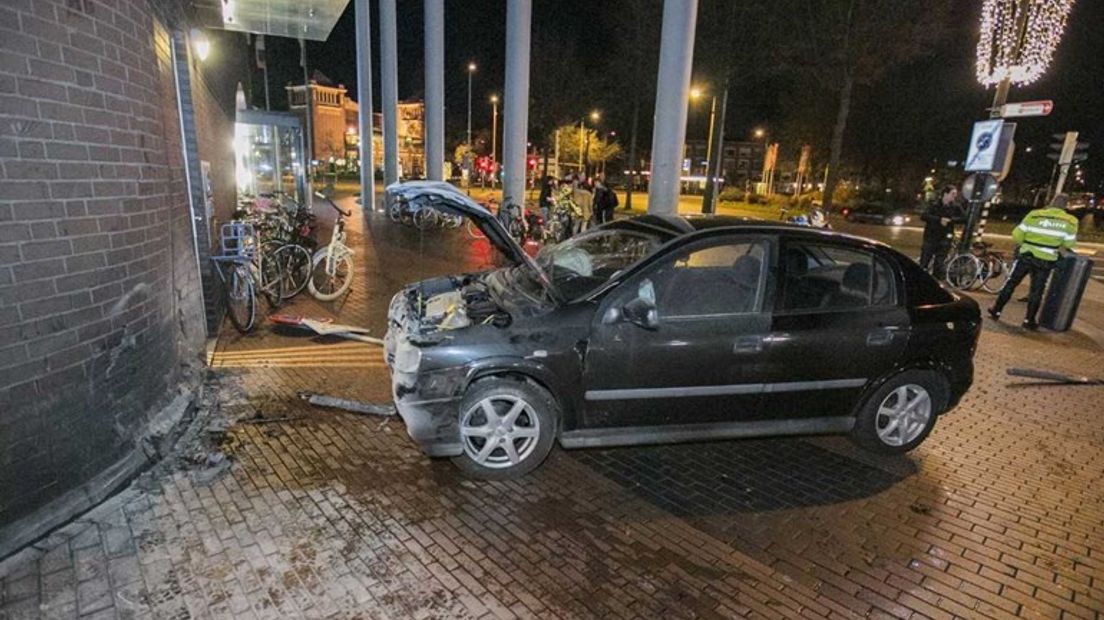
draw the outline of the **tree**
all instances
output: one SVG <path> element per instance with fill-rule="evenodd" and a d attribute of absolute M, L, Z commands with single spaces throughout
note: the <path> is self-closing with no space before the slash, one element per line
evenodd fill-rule
<path fill-rule="evenodd" d="M 869 85 L 876 81 L 889 69 L 933 52 L 942 24 L 950 10 L 951 0 L 931 0 L 921 3 L 896 0 L 784 0 L 775 4 L 777 9 L 773 21 L 784 43 L 781 47 L 786 60 L 806 79 L 834 95 L 836 107 L 829 144 L 828 172 L 823 193 L 825 210 L 831 210 L 833 193 L 838 181 L 845 133 L 856 87 Z"/>
<path fill-rule="evenodd" d="M 578 124 L 569 124 L 561 126 L 551 133 L 548 140 L 549 144 L 555 144 L 556 136 L 559 136 L 559 157 L 561 165 L 577 165 L 582 161 L 581 154 L 586 147 L 586 161 L 593 165 L 607 162 L 621 153 L 621 147 L 617 142 L 603 139 L 597 131 L 589 128 L 583 133 Z"/>

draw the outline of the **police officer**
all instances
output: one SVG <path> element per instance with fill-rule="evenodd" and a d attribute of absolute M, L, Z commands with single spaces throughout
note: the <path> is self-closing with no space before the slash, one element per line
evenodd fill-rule
<path fill-rule="evenodd" d="M 987 310 L 993 320 L 999 320 L 1002 311 L 1015 289 L 1029 273 L 1031 278 L 1027 307 L 1027 313 L 1022 325 L 1025 329 L 1034 330 L 1038 328 L 1036 317 L 1050 272 L 1058 260 L 1060 251 L 1070 249 L 1074 246 L 1078 229 L 1078 220 L 1065 211 L 1068 201 L 1067 195 L 1058 194 L 1049 207 L 1030 211 L 1012 233 L 1013 239 L 1017 246 L 1014 263 L 1009 277 L 999 292 L 995 304 Z"/>
<path fill-rule="evenodd" d="M 944 262 L 953 242 L 954 224 L 964 221 L 964 214 L 957 204 L 958 190 L 952 184 L 944 187 L 939 198 L 928 205 L 921 218 L 925 223 L 920 259 L 920 266 L 940 279 L 943 275 Z"/>

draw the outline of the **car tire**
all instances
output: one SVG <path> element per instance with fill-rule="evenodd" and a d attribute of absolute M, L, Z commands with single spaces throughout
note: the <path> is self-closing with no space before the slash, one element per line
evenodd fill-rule
<path fill-rule="evenodd" d="M 865 400 L 858 412 L 851 434 L 852 440 L 860 446 L 870 451 L 886 454 L 896 454 L 910 451 L 923 442 L 933 428 L 937 417 L 946 407 L 949 400 L 949 390 L 947 382 L 941 374 L 928 370 L 908 370 L 891 377 Z"/>
<path fill-rule="evenodd" d="M 552 449 L 556 436 L 559 408 L 554 398 L 548 391 L 531 381 L 510 377 L 490 377 L 471 383 L 459 407 L 459 427 L 463 452 L 452 459 L 454 464 L 468 476 L 486 480 L 499 480 L 516 478 L 526 474 L 540 465 Z M 489 405 L 497 419 L 487 415 Z M 513 413 L 513 421 L 507 419 Z"/>

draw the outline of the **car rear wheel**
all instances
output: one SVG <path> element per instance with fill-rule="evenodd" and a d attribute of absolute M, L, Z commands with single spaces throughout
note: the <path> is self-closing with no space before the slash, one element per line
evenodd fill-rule
<path fill-rule="evenodd" d="M 921 443 L 933 429 L 937 415 L 946 407 L 948 388 L 942 376 L 932 371 L 910 370 L 899 374 L 890 379 L 868 398 L 858 413 L 852 432 L 852 439 L 861 446 L 872 451 L 892 454 L 910 451 Z"/>
<path fill-rule="evenodd" d="M 523 475 L 539 466 L 551 450 L 555 437 L 558 408 L 554 399 L 547 391 L 531 382 L 507 377 L 494 377 L 477 381 L 470 386 L 460 406 L 460 437 L 464 452 L 452 461 L 469 476 L 484 479 L 508 479 Z"/>

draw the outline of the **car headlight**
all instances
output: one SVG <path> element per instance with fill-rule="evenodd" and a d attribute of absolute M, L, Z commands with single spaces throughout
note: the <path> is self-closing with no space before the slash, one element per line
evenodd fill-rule
<path fill-rule="evenodd" d="M 418 372 L 422 355 L 421 349 L 413 345 L 406 340 L 400 339 L 395 349 L 393 367 L 396 372 L 409 374 Z"/>
<path fill-rule="evenodd" d="M 904 224 L 906 220 L 905 220 L 904 216 L 899 215 L 892 217 L 892 222 L 894 226 L 899 226 Z"/>

